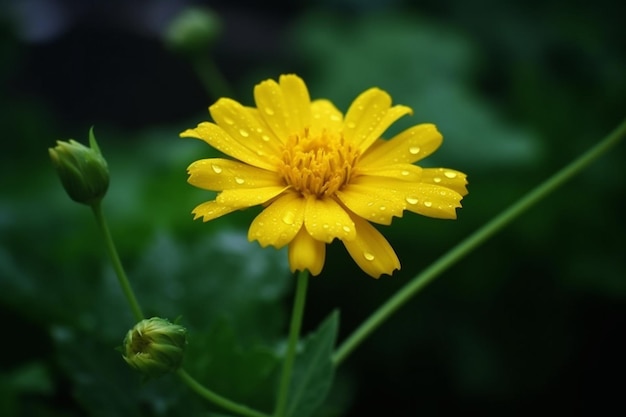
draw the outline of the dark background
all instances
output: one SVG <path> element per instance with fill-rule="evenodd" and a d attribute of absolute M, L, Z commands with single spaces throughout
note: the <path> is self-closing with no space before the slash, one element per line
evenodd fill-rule
<path fill-rule="evenodd" d="M 187 415 L 203 408 L 199 399 L 189 406 L 172 378 L 140 386 L 114 350 L 131 324 L 88 210 L 66 199 L 45 151 L 61 139 L 85 140 L 92 124 L 111 168 L 111 187 L 105 205 L 120 251 L 149 314 L 177 316 L 183 309 L 191 330 L 215 329 L 218 315 L 231 320 L 242 346 L 275 342 L 284 331 L 291 292 L 283 252 L 259 249 L 240 237 L 257 211 L 251 210 L 206 224 L 191 221 L 190 210 L 208 196 L 186 184 L 185 166 L 212 153 L 204 144 L 177 138 L 179 132 L 209 118 L 206 109 L 217 97 L 207 92 L 188 58 L 166 46 L 163 35 L 175 15 L 192 4 L 209 6 L 221 20 L 221 33 L 205 56 L 212 57 L 240 101 L 252 106 L 252 86 L 262 80 L 295 71 L 305 79 L 313 98 L 328 97 L 344 112 L 355 95 L 376 84 L 416 112 L 391 130 L 434 121 L 446 138 L 442 147 L 425 165 L 446 166 L 469 173 L 469 193 L 455 222 L 407 216 L 382 229 L 398 253 L 403 270 L 375 281 L 355 267 L 340 244 L 331 244 L 323 274 L 311 281 L 304 328 L 311 331 L 333 308 L 341 311 L 340 339 L 414 275 L 521 196 L 609 133 L 626 115 L 626 33 L 621 2 L 503 1 L 326 0 L 293 3 L 244 1 L 233 2 L 28 0 L 2 3 L 0 54 L 2 148 L 0 152 L 0 295 L 1 339 L 0 414 L 10 416 L 149 415 Z M 601 415 L 624 412 L 626 295 L 624 197 L 626 148 L 623 143 L 444 274 L 375 333 L 340 368 L 333 391 L 320 415 L 524 415 L 542 413 Z M 263 284 L 236 285 L 227 280 L 243 261 L 242 276 L 259 276 Z M 278 271 L 279 279 L 262 281 Z"/>

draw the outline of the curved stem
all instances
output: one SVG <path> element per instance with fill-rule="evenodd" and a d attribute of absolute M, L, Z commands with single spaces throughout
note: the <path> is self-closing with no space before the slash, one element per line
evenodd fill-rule
<path fill-rule="evenodd" d="M 198 77 L 202 83 L 207 94 L 214 100 L 216 100 L 221 97 L 234 97 L 229 84 L 219 70 L 213 59 L 205 54 L 198 54 L 192 58 L 192 65 Z"/>
<path fill-rule="evenodd" d="M 333 364 L 337 366 L 360 344 L 377 328 L 397 310 L 443 272 L 521 215 L 530 208 L 585 168 L 615 145 L 626 136 L 626 119 L 617 128 L 599 143 L 590 149 L 538 186 L 438 259 L 421 273 L 415 276 L 411 281 L 380 307 L 353 332 L 339 347 L 332 356 Z"/>
<path fill-rule="evenodd" d="M 269 415 L 255 410 L 243 405 L 230 400 L 215 393 L 205 387 L 192 377 L 183 369 L 180 369 L 176 372 L 183 382 L 191 389 L 199 395 L 209 401 L 221 407 L 226 410 L 233 412 L 246 417 L 269 417 Z"/>
<path fill-rule="evenodd" d="M 308 270 L 304 270 L 298 274 L 296 291 L 291 319 L 289 336 L 287 349 L 285 357 L 280 382 L 275 412 L 273 417 L 283 417 L 285 414 L 289 390 L 295 357 L 296 349 L 299 337 L 305 305 L 306 294 L 309 274 Z"/>
<path fill-rule="evenodd" d="M 135 296 L 120 259 L 102 210 L 102 206 L 100 202 L 90 205 L 96 218 L 97 223 L 102 232 L 107 250 L 120 285 L 133 313 L 135 320 L 138 322 L 144 319 L 144 316 L 140 306 Z"/>

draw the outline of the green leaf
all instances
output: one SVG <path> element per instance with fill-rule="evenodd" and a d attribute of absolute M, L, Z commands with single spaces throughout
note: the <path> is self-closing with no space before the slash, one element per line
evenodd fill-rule
<path fill-rule="evenodd" d="M 209 331 L 202 334 L 192 335 L 186 357 L 185 367 L 192 375 L 214 391 L 230 399 L 260 410 L 270 411 L 273 406 L 274 389 L 278 371 L 279 358 L 273 350 L 264 346 L 242 347 L 237 339 L 230 320 L 222 319 L 215 322 Z"/>
<path fill-rule="evenodd" d="M 339 313 L 335 310 L 319 327 L 316 332 L 305 341 L 303 349 L 296 359 L 294 371 L 287 408 L 287 416 L 300 417 L 310 416 L 324 401 L 331 387 L 334 375 L 334 368 L 331 361 L 331 355 L 335 344 L 339 320 Z"/>

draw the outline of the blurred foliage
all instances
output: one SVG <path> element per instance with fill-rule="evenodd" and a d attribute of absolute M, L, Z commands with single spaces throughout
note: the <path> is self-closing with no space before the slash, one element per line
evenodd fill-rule
<path fill-rule="evenodd" d="M 158 35 L 174 11 L 150 2 L 105 13 L 96 2 L 79 8 L 53 9 L 64 2 L 42 1 L 1 8 L 0 70 L 3 140 L 0 156 L 0 314 L 4 325 L 0 383 L 0 415 L 15 416 L 136 416 L 221 415 L 170 376 L 143 385 L 114 349 L 133 324 L 89 211 L 67 199 L 45 152 L 57 139 L 82 138 L 93 123 L 111 171 L 111 186 L 103 205 L 129 275 L 147 314 L 181 319 L 191 332 L 185 367 L 189 373 L 223 393 L 265 410 L 271 409 L 292 287 L 284 253 L 246 242 L 246 226 L 258 211 L 252 209 L 204 224 L 191 221 L 190 210 L 211 195 L 186 185 L 185 167 L 194 160 L 216 155 L 205 143 L 177 138 L 179 132 L 209 117 L 205 110 L 212 101 L 183 58 L 166 51 Z M 424 163 L 431 166 L 448 166 L 469 173 L 470 193 L 454 223 L 408 215 L 381 229 L 395 247 L 403 267 L 394 277 L 371 280 L 349 261 L 341 244 L 331 244 L 324 273 L 310 283 L 304 331 L 318 330 L 302 347 L 301 354 L 330 347 L 337 323 L 323 320 L 335 309 L 341 310 L 340 340 L 418 271 L 552 173 L 603 137 L 623 118 L 626 105 L 626 38 L 622 24 L 623 6 L 608 0 L 585 3 L 480 0 L 476 1 L 327 1 L 286 7 L 277 2 L 215 3 L 215 11 L 223 20 L 223 37 L 215 44 L 217 62 L 244 104 L 252 104 L 252 86 L 262 79 L 296 71 L 306 79 L 313 97 L 329 97 L 344 111 L 358 92 L 375 85 L 388 90 L 396 102 L 412 106 L 415 115 L 402 119 L 391 133 L 416 123 L 435 122 L 446 137 L 442 148 Z M 526 415 L 539 409 L 567 414 L 600 414 L 609 409 L 624 410 L 622 376 L 626 370 L 622 333 L 626 320 L 626 272 L 624 234 L 625 148 L 623 144 L 453 268 L 381 328 L 339 369 L 329 397 L 315 417 L 364 414 L 435 415 L 458 413 L 486 415 Z M 35 37 L 32 27 L 50 33 Z"/>

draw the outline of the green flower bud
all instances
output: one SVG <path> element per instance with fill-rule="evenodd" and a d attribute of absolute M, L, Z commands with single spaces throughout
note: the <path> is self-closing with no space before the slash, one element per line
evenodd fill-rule
<path fill-rule="evenodd" d="M 67 141 L 57 141 L 57 146 L 49 149 L 49 155 L 65 189 L 71 199 L 77 202 L 89 205 L 97 203 L 104 197 L 109 185 L 109 173 L 106 161 L 102 155 L 96 141 L 92 128 L 89 135 L 90 147 L 85 146 L 71 139 Z"/>
<path fill-rule="evenodd" d="M 133 368 L 137 370 L 149 378 L 155 378 L 169 372 L 174 372 L 181 366 L 184 352 L 187 342 L 187 332 L 185 328 L 177 324 L 172 323 L 165 319 L 154 317 L 149 319 L 145 319 L 138 323 L 126 334 L 122 348 L 124 360 Z"/>
<path fill-rule="evenodd" d="M 184 10 L 174 18 L 167 29 L 164 37 L 167 45 L 174 50 L 192 55 L 199 52 L 206 52 L 213 44 L 218 37 L 221 31 L 221 23 L 217 15 L 210 10 L 205 8 L 192 7 Z"/>

